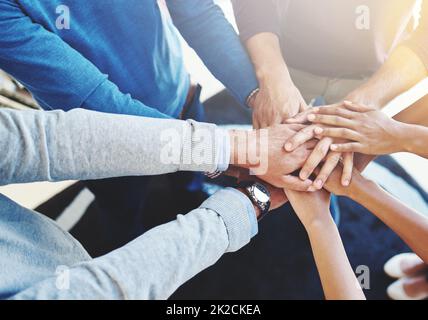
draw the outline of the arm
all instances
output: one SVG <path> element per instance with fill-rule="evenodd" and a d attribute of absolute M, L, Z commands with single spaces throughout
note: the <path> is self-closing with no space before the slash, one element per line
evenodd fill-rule
<path fill-rule="evenodd" d="M 231 25 L 226 19 L 221 9 L 211 0 L 167 0 L 167 4 L 171 14 L 174 23 L 185 39 L 201 58 L 205 64 L 215 77 L 221 81 L 232 93 L 242 105 L 246 105 L 248 97 L 251 93 L 258 85 L 252 65 L 245 50 L 242 46 L 236 33 Z"/>
<path fill-rule="evenodd" d="M 226 170 L 229 163 L 228 145 L 230 140 L 227 132 L 217 129 L 215 125 L 198 123 L 190 121 L 159 119 L 101 113 L 80 109 L 76 109 L 68 112 L 58 111 L 21 111 L 2 109 L 0 113 L 0 149 L 4 151 L 0 161 L 0 184 L 40 181 L 54 181 L 74 179 L 99 179 L 111 177 L 161 174 L 179 171 L 205 171 Z"/>
<path fill-rule="evenodd" d="M 215 125 L 186 121 L 106 114 L 80 109 L 76 109 L 68 112 L 58 111 L 45 112 L 39 111 L 21 111 L 2 109 L 0 113 L 0 149 L 5 150 L 0 160 L 0 185 L 36 181 L 87 180 L 123 176 L 155 175 L 181 171 L 197 171 L 204 172 L 225 171 L 230 164 L 253 170 L 262 179 L 279 187 L 290 186 L 298 190 L 306 190 L 311 181 L 303 181 L 288 174 L 293 172 L 304 162 L 311 150 L 311 142 L 307 143 L 291 154 L 287 154 L 282 147 L 285 138 L 295 133 L 293 126 L 283 125 L 271 128 L 266 132 L 233 130 L 229 132 L 219 129 Z"/>
<path fill-rule="evenodd" d="M 386 106 L 390 101 L 411 88 L 428 76 L 428 43 L 426 35 L 428 34 L 428 2 L 424 0 L 422 12 L 422 21 L 417 31 L 413 34 L 411 39 L 403 43 L 394 50 L 388 59 L 378 71 L 364 84 L 349 94 L 345 99 L 356 103 L 371 106 L 380 109 Z M 323 150 L 318 149 L 310 159 L 303 169 L 308 172 L 312 172 L 324 157 L 328 149 L 332 143 L 338 144 L 342 144 L 344 140 L 323 137 Z M 342 183 L 345 187 L 351 179 L 352 171 L 352 153 L 344 153 L 344 172 L 342 178 Z M 413 122 L 416 120 L 408 118 L 415 116 L 406 112 L 397 116 L 398 121 Z M 318 179 L 325 182 L 327 178 L 334 168 L 334 160 L 329 167 Z M 293 123 L 305 122 L 307 118 L 307 113 L 304 113 L 294 119 L 288 122 Z M 358 162 L 363 161 L 365 166 L 369 158 L 360 159 L 362 155 L 356 155 L 355 160 L 357 166 L 362 169 Z M 310 129 L 303 133 L 296 140 L 302 139 L 305 140 L 305 136 L 313 134 Z M 290 150 L 294 147 L 292 143 Z"/>
<path fill-rule="evenodd" d="M 109 81 L 107 75 L 103 74 L 88 60 L 61 39 L 38 24 L 32 22 L 30 18 L 24 14 L 19 6 L 15 1 L 5 0 L 0 0 L 0 67 L 12 75 L 26 86 L 45 109 L 63 109 L 67 110 L 78 107 L 112 113 L 126 114 L 160 118 L 169 117 L 133 99 L 128 95 L 123 94 L 116 85 Z"/>
<path fill-rule="evenodd" d="M 283 122 L 283 120 L 294 116 L 300 111 L 304 110 L 307 106 L 299 91 L 295 86 L 290 76 L 288 69 L 283 57 L 279 39 L 281 33 L 277 7 L 271 0 L 264 1 L 252 0 L 237 0 L 233 1 L 236 18 L 240 32 L 241 39 L 245 43 L 250 56 L 253 63 L 260 86 L 260 91 L 250 100 L 250 106 L 253 110 L 253 123 L 256 128 L 265 127 Z"/>
<path fill-rule="evenodd" d="M 351 185 L 347 188 L 343 188 L 339 183 L 337 169 L 329 179 L 326 185 L 326 189 L 338 195 L 346 196 L 350 198 L 363 206 L 374 214 L 402 238 L 416 254 L 427 263 L 428 261 L 428 251 L 426 244 L 428 241 L 428 218 L 408 207 L 383 190 L 382 188 L 375 183 L 366 179 L 355 170 Z"/>
<path fill-rule="evenodd" d="M 326 299 L 331 300 L 354 300 L 365 299 L 364 294 L 351 267 L 341 240 L 339 233 L 329 211 L 329 199 L 330 195 L 325 191 L 321 191 L 311 194 L 286 191 L 287 196 L 294 209 L 302 222 L 308 234 Z"/>
<path fill-rule="evenodd" d="M 256 220 L 254 208 L 248 198 L 240 192 L 234 189 L 227 189 L 218 192 L 206 201 L 197 209 L 184 216 L 178 216 L 177 220 L 160 226 L 151 230 L 125 246 L 99 258 L 71 266 L 69 270 L 70 280 L 70 288 L 66 290 L 59 290 L 56 285 L 56 278 L 52 277 L 44 280 L 16 295 L 13 299 L 68 299 L 167 299 L 178 287 L 197 274 L 215 263 L 224 253 L 236 251 L 248 243 L 257 232 L 257 222 L 252 223 Z"/>

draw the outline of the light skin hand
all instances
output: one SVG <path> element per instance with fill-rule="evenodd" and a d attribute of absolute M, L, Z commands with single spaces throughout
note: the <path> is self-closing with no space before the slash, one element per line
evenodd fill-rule
<path fill-rule="evenodd" d="M 329 137 L 322 137 L 317 133 L 320 129 L 320 127 L 315 125 L 310 125 L 297 133 L 286 142 L 285 147 L 285 151 L 292 152 L 301 145 L 312 139 L 317 138 L 320 140 L 304 165 L 299 175 L 301 179 L 307 179 L 322 162 L 322 169 L 317 176 L 312 186 L 307 191 L 313 191 L 320 190 L 331 173 L 341 161 L 342 153 L 333 151 L 330 150 L 330 146 L 336 141 Z M 352 178 L 353 160 L 353 153 L 343 153 L 343 159 L 344 169 L 342 175 L 342 182 L 344 186 L 348 186 Z M 338 139 L 336 142 L 340 142 Z"/>
<path fill-rule="evenodd" d="M 256 129 L 263 128 L 282 123 L 287 119 L 294 116 L 300 112 L 307 108 L 307 106 L 300 92 L 295 86 L 291 78 L 287 67 L 282 56 L 279 40 L 275 34 L 269 33 L 260 33 L 250 38 L 246 43 L 248 51 L 256 71 L 260 91 L 250 99 L 249 105 L 253 110 L 253 124 Z"/>
<path fill-rule="evenodd" d="M 274 84 L 264 82 L 264 83 L 260 85 L 260 91 L 250 100 L 249 105 L 253 111 L 253 125 L 256 129 L 269 127 L 270 126 L 283 123 L 285 119 L 289 118 L 306 108 L 306 104 L 298 89 L 293 85 L 284 80 L 275 80 L 275 76 L 271 75 L 270 81 Z"/>
<path fill-rule="evenodd" d="M 330 194 L 324 190 L 318 191 L 314 193 L 300 192 L 285 190 L 290 202 L 299 218 L 307 231 L 326 299 L 333 300 L 346 300 L 365 299 L 364 295 L 358 283 L 345 252 L 339 233 L 329 211 L 329 204 Z"/>
<path fill-rule="evenodd" d="M 306 160 L 314 146 L 314 142 L 309 142 L 301 146 L 291 153 L 286 152 L 283 147 L 285 140 L 296 133 L 303 126 L 289 125 L 277 125 L 266 129 L 249 131 L 230 131 L 231 151 L 231 156 L 230 163 L 236 166 L 243 168 L 250 169 L 254 175 L 276 187 L 285 188 L 289 188 L 295 190 L 307 190 L 312 183 L 309 179 L 303 181 L 296 177 L 289 175 L 301 167 Z M 250 158 L 256 156 L 254 160 Z"/>
<path fill-rule="evenodd" d="M 354 160 L 354 154 L 351 152 L 341 152 L 330 150 L 330 146 L 334 143 L 344 142 L 344 140 L 340 140 L 333 138 L 319 135 L 320 130 L 321 132 L 322 127 L 312 124 L 303 129 L 287 141 L 284 148 L 288 151 L 292 151 L 303 143 L 314 138 L 318 138 L 320 141 L 307 161 L 301 171 L 300 176 L 303 179 L 311 175 L 318 166 L 323 162 L 322 168 L 309 191 L 320 190 L 323 186 L 328 177 L 342 159 L 343 161 L 343 169 L 341 181 L 343 186 L 347 186 L 351 183 Z M 307 123 L 313 115 L 314 111 L 321 108 L 311 108 L 293 118 L 288 120 L 287 123 L 299 123 L 297 124 Z"/>

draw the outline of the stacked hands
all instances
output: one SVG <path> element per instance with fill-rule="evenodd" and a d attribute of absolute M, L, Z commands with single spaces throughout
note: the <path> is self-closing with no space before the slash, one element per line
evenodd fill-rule
<path fill-rule="evenodd" d="M 311 206 L 318 209 L 323 206 L 329 211 L 329 193 L 348 196 L 353 192 L 354 181 L 364 179 L 359 173 L 374 155 L 388 154 L 405 150 L 404 143 L 400 143 L 405 124 L 392 119 L 377 109 L 346 101 L 335 105 L 311 108 L 302 107 L 297 115 L 273 126 L 248 132 L 246 141 L 258 141 L 252 146 L 239 142 L 239 134 L 235 131 L 231 132 L 232 148 L 231 162 L 233 166 L 227 173 L 241 180 L 255 180 L 254 176 L 268 184 L 272 197 L 272 209 L 278 208 L 289 200 L 297 212 L 320 212 L 320 210 L 310 210 Z M 259 155 L 258 161 L 242 161 L 237 155 L 242 151 Z M 298 216 L 305 221 L 313 219 Z M 263 131 L 267 138 L 263 143 Z M 255 125 L 256 129 L 262 125 Z"/>

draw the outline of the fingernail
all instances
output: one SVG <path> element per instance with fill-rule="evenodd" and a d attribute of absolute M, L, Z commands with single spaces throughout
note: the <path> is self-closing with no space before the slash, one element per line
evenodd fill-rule
<path fill-rule="evenodd" d="M 288 151 L 292 151 L 293 145 L 290 143 L 286 143 L 285 146 L 285 150 Z"/>
<path fill-rule="evenodd" d="M 310 187 L 309 187 L 307 191 L 310 192 L 314 192 L 318 190 L 314 187 L 312 186 Z"/>
<path fill-rule="evenodd" d="M 288 123 L 292 123 L 296 121 L 295 119 L 291 118 L 289 119 L 287 119 L 286 122 Z"/>
<path fill-rule="evenodd" d="M 331 150 L 334 151 L 338 149 L 337 145 L 331 145 Z"/>
<path fill-rule="evenodd" d="M 319 107 L 315 107 L 310 110 L 314 113 L 318 113 L 320 110 L 320 108 Z"/>
<path fill-rule="evenodd" d="M 315 133 L 318 134 L 318 135 L 323 133 L 323 129 L 319 127 L 316 127 L 314 130 Z"/>
<path fill-rule="evenodd" d="M 343 182 L 343 186 L 347 187 L 348 185 L 349 187 L 350 181 L 348 180 L 344 180 Z"/>
<path fill-rule="evenodd" d="M 315 182 L 315 186 L 317 189 L 321 189 L 323 186 L 323 181 L 320 179 L 319 179 Z"/>
<path fill-rule="evenodd" d="M 312 114 L 311 114 L 307 116 L 307 119 L 310 121 L 314 121 L 316 118 L 316 116 Z"/>
<path fill-rule="evenodd" d="M 300 174 L 300 178 L 303 180 L 305 180 L 309 177 L 309 173 L 307 172 L 301 172 Z"/>
<path fill-rule="evenodd" d="M 353 104 L 353 102 L 346 100 L 345 99 L 344 104 L 351 105 Z"/>

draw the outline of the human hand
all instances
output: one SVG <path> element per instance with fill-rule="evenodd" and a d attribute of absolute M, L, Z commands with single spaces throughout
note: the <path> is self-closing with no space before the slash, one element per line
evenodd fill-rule
<path fill-rule="evenodd" d="M 322 108 L 315 108 L 312 114 L 308 116 L 308 120 L 315 124 L 321 124 L 325 127 L 313 129 L 319 136 L 349 140 L 345 143 L 336 143 L 331 145 L 330 150 L 338 152 L 357 152 L 370 155 L 379 155 L 395 153 L 404 150 L 400 135 L 400 131 L 402 127 L 401 123 L 390 118 L 385 113 L 374 108 L 348 102 L 344 102 L 342 106 L 330 106 Z"/>
<path fill-rule="evenodd" d="M 302 223 L 307 230 L 317 222 L 323 223 L 332 221 L 332 219 L 329 208 L 330 206 L 330 193 L 325 190 L 321 190 L 316 192 L 311 193 L 307 192 L 301 192 L 289 190 L 284 190 L 284 191 L 294 210 Z"/>
<path fill-rule="evenodd" d="M 271 203 L 269 211 L 277 209 L 281 207 L 289 201 L 285 194 L 282 188 L 277 188 L 255 177 L 250 175 L 249 170 L 247 169 L 231 166 L 224 174 L 228 176 L 233 177 L 237 180 L 238 184 L 241 182 L 256 181 L 261 183 L 269 190 L 271 197 Z M 260 214 L 260 210 L 256 207 L 256 213 L 258 217 Z M 242 189 L 241 191 L 245 193 Z"/>
<path fill-rule="evenodd" d="M 246 43 L 248 52 L 254 66 L 259 84 L 259 92 L 251 98 L 248 104 L 253 110 L 253 124 L 255 129 L 265 128 L 277 124 L 283 123 L 285 119 L 292 117 L 308 107 L 301 94 L 294 84 L 291 78 L 290 73 L 282 55 L 281 45 L 278 36 L 271 33 L 259 33 L 249 39 Z"/>
<path fill-rule="evenodd" d="M 315 141 L 310 141 L 304 144 L 291 153 L 285 151 L 284 146 L 285 140 L 294 134 L 304 126 L 300 125 L 289 125 L 283 124 L 264 129 L 249 131 L 230 131 L 231 143 L 231 164 L 243 168 L 250 169 L 252 174 L 269 183 L 276 187 L 284 188 L 285 187 L 294 190 L 307 190 L 312 183 L 309 179 L 303 181 L 297 177 L 290 175 L 302 166 L 311 152 L 315 144 Z"/>
<path fill-rule="evenodd" d="M 287 74 L 283 75 L 281 74 L 276 76 L 272 73 L 269 77 L 269 81 L 261 82 L 260 89 L 249 102 L 249 106 L 253 109 L 253 125 L 255 129 L 265 128 L 271 126 L 282 123 L 287 119 L 294 116 L 308 108 L 300 92 L 291 81 L 291 80 Z"/>
<path fill-rule="evenodd" d="M 352 178 L 353 162 L 354 154 L 351 152 L 347 152 L 343 153 L 334 151 L 330 151 L 330 146 L 334 143 L 341 143 L 347 141 L 322 136 L 318 133 L 322 132 L 323 127 L 317 124 L 313 124 L 307 126 L 297 133 L 286 142 L 285 147 L 287 151 L 291 152 L 304 143 L 312 139 L 316 138 L 320 140 L 300 172 L 300 178 L 304 180 L 308 178 L 323 161 L 322 169 L 319 172 L 313 184 L 308 191 L 313 191 L 322 189 L 326 180 L 339 163 L 342 158 L 343 162 L 343 170 L 341 180 L 343 186 L 348 186 L 350 183 Z M 301 113 L 292 119 L 285 121 L 288 123 L 303 124 L 308 122 L 314 115 L 314 109 L 320 109 L 318 108 L 311 108 Z"/>

